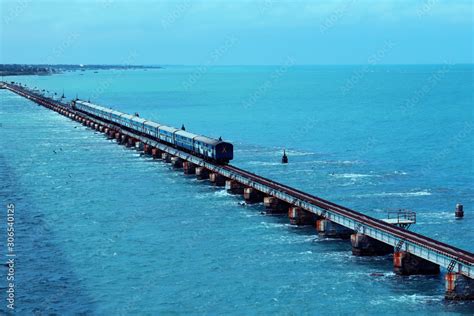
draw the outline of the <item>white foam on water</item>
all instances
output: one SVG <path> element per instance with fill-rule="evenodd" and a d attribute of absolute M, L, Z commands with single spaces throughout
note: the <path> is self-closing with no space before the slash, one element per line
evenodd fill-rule
<path fill-rule="evenodd" d="M 406 175 L 409 173 L 402 171 L 397 171 L 399 170 L 395 171 L 394 170 L 393 174 L 400 175 Z"/>
<path fill-rule="evenodd" d="M 274 162 L 256 161 L 251 161 L 246 164 L 250 165 L 267 166 L 281 166 L 284 165 L 280 162 Z"/>
<path fill-rule="evenodd" d="M 433 194 L 427 190 L 420 190 L 422 191 L 406 192 L 384 192 L 378 193 L 364 194 L 356 195 L 357 198 L 374 197 L 410 197 L 429 196 Z"/>
<path fill-rule="evenodd" d="M 313 163 L 327 165 L 350 165 L 359 164 L 362 162 L 358 160 L 316 160 L 311 162 Z"/>
<path fill-rule="evenodd" d="M 227 190 L 223 189 L 225 190 L 219 190 L 214 192 L 213 195 L 217 197 L 227 197 L 232 195 L 228 193 Z"/>
<path fill-rule="evenodd" d="M 445 297 L 441 295 L 435 295 L 435 296 L 415 294 L 410 295 L 406 294 L 408 295 L 394 296 L 389 297 L 389 301 L 401 303 L 427 303 L 435 301 L 442 301 Z"/>

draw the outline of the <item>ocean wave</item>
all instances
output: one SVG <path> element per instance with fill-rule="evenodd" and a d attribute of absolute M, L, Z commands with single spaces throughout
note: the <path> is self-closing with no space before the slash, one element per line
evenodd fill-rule
<path fill-rule="evenodd" d="M 393 302 L 406 303 L 427 303 L 435 301 L 442 301 L 445 297 L 441 295 L 434 295 L 432 296 L 428 295 L 424 295 L 414 294 L 410 295 L 406 294 L 408 295 L 394 296 L 390 297 L 389 300 Z"/>
<path fill-rule="evenodd" d="M 316 160 L 312 162 L 314 163 L 328 165 L 350 165 L 359 164 L 362 162 L 358 160 Z"/>
<path fill-rule="evenodd" d="M 379 175 L 371 174 L 366 174 L 348 173 L 345 173 L 341 174 L 331 174 L 330 176 L 334 177 L 335 178 L 341 178 L 356 179 L 361 178 L 376 177 L 380 177 Z"/>
<path fill-rule="evenodd" d="M 289 156 L 305 156 L 316 155 L 316 153 L 312 152 L 308 152 L 292 150 L 286 150 L 286 154 Z M 275 156 L 281 156 L 282 154 L 282 150 L 277 150 L 272 154 Z"/>
<path fill-rule="evenodd" d="M 396 303 L 417 304 L 421 303 L 424 304 L 443 301 L 444 297 L 442 295 L 438 295 L 434 296 L 414 294 L 410 295 L 406 295 L 396 296 L 391 296 L 387 299 L 379 300 L 374 300 L 370 301 L 370 305 L 384 305 Z"/>
<path fill-rule="evenodd" d="M 356 195 L 357 198 L 376 197 L 412 197 L 425 196 L 429 196 L 433 194 L 427 190 L 420 190 L 422 191 L 406 192 L 384 192 L 378 193 L 364 194 Z"/>
<path fill-rule="evenodd" d="M 223 189 L 224 190 L 219 190 L 214 192 L 213 195 L 217 197 L 225 197 L 230 196 L 232 195 L 228 193 L 227 190 Z"/>
<path fill-rule="evenodd" d="M 393 174 L 400 175 L 406 175 L 409 173 L 402 171 L 397 170 L 393 172 Z"/>
<path fill-rule="evenodd" d="M 267 166 L 281 166 L 284 165 L 280 162 L 274 162 L 256 161 L 251 161 L 246 164 L 250 165 Z"/>

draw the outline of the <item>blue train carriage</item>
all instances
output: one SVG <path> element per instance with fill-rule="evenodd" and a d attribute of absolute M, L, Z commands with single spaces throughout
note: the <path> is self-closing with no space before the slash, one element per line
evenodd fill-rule
<path fill-rule="evenodd" d="M 194 138 L 194 151 L 205 158 L 209 158 L 221 163 L 227 163 L 233 159 L 233 145 L 230 143 L 215 139 L 204 136 L 198 136 Z"/>
<path fill-rule="evenodd" d="M 131 120 L 132 129 L 133 129 L 142 133 L 144 133 L 144 126 L 147 121 L 146 120 L 135 115 L 134 115 L 132 119 Z"/>
<path fill-rule="evenodd" d="M 112 111 L 110 114 L 110 121 L 114 122 L 115 123 L 120 124 L 121 122 L 121 116 L 123 113 L 113 110 Z"/>
<path fill-rule="evenodd" d="M 111 115 L 113 111 L 112 109 L 107 108 L 103 108 L 101 111 L 101 117 L 106 120 L 111 120 Z"/>
<path fill-rule="evenodd" d="M 159 128 L 161 125 L 155 122 L 150 121 L 146 121 L 144 124 L 144 133 L 153 137 L 158 138 L 159 138 Z"/>
<path fill-rule="evenodd" d="M 190 151 L 194 151 L 194 138 L 198 137 L 198 135 L 182 130 L 178 130 L 174 133 L 175 135 L 175 145 L 181 148 L 182 148 L 186 149 Z"/>
<path fill-rule="evenodd" d="M 159 139 L 170 144 L 175 144 L 175 141 L 174 136 L 175 132 L 179 131 L 180 130 L 176 128 L 163 125 L 162 124 L 159 128 Z"/>
<path fill-rule="evenodd" d="M 133 128 L 133 122 L 134 116 L 129 114 L 121 113 L 120 120 L 120 124 L 124 126 L 129 128 Z"/>

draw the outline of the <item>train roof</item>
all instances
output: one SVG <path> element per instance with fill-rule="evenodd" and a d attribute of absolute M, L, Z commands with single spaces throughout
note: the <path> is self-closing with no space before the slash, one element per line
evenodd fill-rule
<path fill-rule="evenodd" d="M 158 128 L 162 125 L 161 124 L 151 121 L 146 121 L 145 125 L 149 126 L 153 128 Z"/>
<path fill-rule="evenodd" d="M 146 123 L 146 120 L 135 115 L 132 116 L 134 117 L 130 120 L 143 124 L 145 121 Z"/>
<path fill-rule="evenodd" d="M 124 114 L 125 113 L 119 112 L 117 111 L 112 109 L 113 110 L 109 113 L 114 114 L 116 114 L 114 115 L 120 116 Z"/>
<path fill-rule="evenodd" d="M 115 111 L 109 108 L 101 108 L 100 110 L 103 112 L 111 113 Z"/>
<path fill-rule="evenodd" d="M 200 135 L 194 138 L 195 141 L 198 141 L 215 146 L 216 145 L 222 141 L 205 136 L 202 136 Z"/>
<path fill-rule="evenodd" d="M 162 130 L 173 133 L 179 130 L 180 129 L 178 129 L 174 127 L 170 127 L 165 125 L 162 125 L 158 128 L 161 130 Z"/>
<path fill-rule="evenodd" d="M 92 108 L 100 109 L 104 109 L 104 107 L 85 101 L 81 100 L 76 100 L 75 102 L 89 107 Z"/>
<path fill-rule="evenodd" d="M 123 118 L 130 119 L 128 120 L 133 120 L 134 116 L 132 115 L 120 112 L 118 112 L 122 114 L 120 116 Z"/>
<path fill-rule="evenodd" d="M 199 135 L 197 135 L 183 130 L 179 130 L 174 133 L 177 135 L 182 136 L 188 138 L 193 139 Z"/>

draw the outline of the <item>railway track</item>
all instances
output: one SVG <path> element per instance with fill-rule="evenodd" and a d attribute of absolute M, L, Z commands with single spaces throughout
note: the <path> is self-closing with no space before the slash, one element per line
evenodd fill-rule
<path fill-rule="evenodd" d="M 270 187 L 276 190 L 282 191 L 302 200 L 315 205 L 323 209 L 330 210 L 334 212 L 360 222 L 364 225 L 372 226 L 378 229 L 396 236 L 402 240 L 407 241 L 430 248 L 445 255 L 468 264 L 474 265 L 474 254 L 469 252 L 443 243 L 422 235 L 401 228 L 363 214 L 348 208 L 309 194 L 255 174 L 228 164 L 225 168 L 249 178 L 254 181 Z"/>
<path fill-rule="evenodd" d="M 194 161 L 196 163 L 211 169 L 216 170 L 224 175 L 228 176 L 233 174 L 250 181 L 271 189 L 270 191 L 277 191 L 297 200 L 301 201 L 313 208 L 312 213 L 316 210 L 324 210 L 348 219 L 359 224 L 384 233 L 393 237 L 390 244 L 394 244 L 394 237 L 396 243 L 405 242 L 423 249 L 430 250 L 432 253 L 442 255 L 450 261 L 437 262 L 445 267 L 450 267 L 454 261 L 464 265 L 469 269 L 467 273 L 461 269 L 460 272 L 465 274 L 472 279 L 472 267 L 474 267 L 474 254 L 469 252 L 433 239 L 385 222 L 367 215 L 288 186 L 231 165 L 217 165 L 210 162 L 201 163 Z M 58 107 L 71 113 L 78 114 L 103 124 L 107 124 L 112 128 L 133 134 L 133 137 L 140 138 L 147 143 L 146 139 L 156 142 L 154 146 L 170 146 L 165 144 L 159 145 L 160 141 L 124 126 L 117 125 L 116 123 L 106 122 L 96 117 L 91 117 L 89 114 L 76 111 L 70 108 L 67 104 L 47 98 L 42 97 L 25 89 L 13 86 L 11 88 L 7 83 L 7 89 L 19 94 L 35 102 L 52 108 Z M 188 152 L 183 159 L 191 159 Z M 429 256 L 424 259 L 431 260 Z M 179 155 L 176 151 L 175 154 Z"/>

